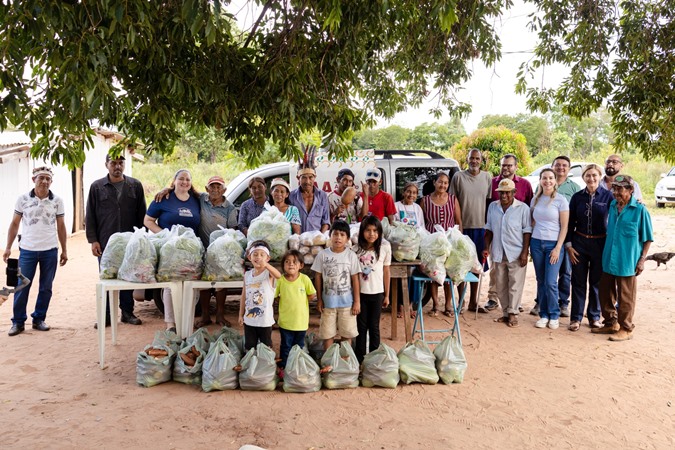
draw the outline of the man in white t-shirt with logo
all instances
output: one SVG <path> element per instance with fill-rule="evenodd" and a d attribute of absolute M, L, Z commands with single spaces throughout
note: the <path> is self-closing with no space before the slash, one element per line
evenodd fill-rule
<path fill-rule="evenodd" d="M 50 189 L 53 178 L 53 173 L 50 167 L 38 167 L 33 170 L 32 180 L 36 186 L 30 192 L 20 196 L 15 205 L 13 218 L 8 231 L 6 248 L 2 257 L 6 264 L 10 256 L 13 243 L 18 234 L 20 225 L 22 230 L 19 246 L 20 251 L 19 266 L 22 274 L 32 281 L 28 286 L 15 293 L 13 309 L 12 326 L 8 333 L 12 337 L 25 331 L 26 311 L 30 290 L 33 285 L 40 284 L 34 312 L 32 314 L 32 329 L 40 331 L 47 331 L 51 328 L 45 322 L 47 312 L 52 295 L 52 286 L 57 267 L 57 260 L 62 267 L 68 260 L 66 246 L 67 236 L 64 219 L 64 204 L 62 199 L 52 193 Z M 34 278 L 39 265 L 40 270 L 39 281 Z M 61 254 L 59 259 L 58 252 L 59 242 L 61 247 Z"/>
<path fill-rule="evenodd" d="M 336 189 L 328 194 L 329 205 L 330 209 L 330 217 L 331 223 L 336 220 L 342 220 L 349 224 L 360 222 L 368 213 L 368 202 L 358 195 L 354 195 L 354 200 L 347 205 L 343 204 L 343 194 L 349 188 L 354 188 L 355 180 L 355 176 L 352 170 L 348 168 L 343 168 L 338 171 Z M 367 196 L 366 184 L 362 184 L 362 191 Z"/>

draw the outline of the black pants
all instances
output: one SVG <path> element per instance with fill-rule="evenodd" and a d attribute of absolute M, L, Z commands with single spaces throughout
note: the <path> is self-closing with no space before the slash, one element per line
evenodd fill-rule
<path fill-rule="evenodd" d="M 124 290 L 119 292 L 119 304 L 120 310 L 124 312 L 133 314 L 134 306 L 133 294 L 133 290 Z M 110 312 L 109 307 L 110 303 L 106 298 L 106 321 L 110 321 Z M 98 257 L 99 269 L 101 257 Z M 111 293 L 107 293 L 108 299 Z"/>
<path fill-rule="evenodd" d="M 359 362 L 362 363 L 366 353 L 366 345 L 367 337 L 369 334 L 369 342 L 368 351 L 371 352 L 377 349 L 380 344 L 380 332 L 379 327 L 384 293 L 372 294 L 362 294 L 360 296 L 361 311 L 357 317 L 357 324 L 358 334 L 355 344 L 355 353 Z"/>
<path fill-rule="evenodd" d="M 257 345 L 259 341 L 272 348 L 272 327 L 259 327 L 251 326 L 244 324 L 244 346 L 246 352 Z"/>

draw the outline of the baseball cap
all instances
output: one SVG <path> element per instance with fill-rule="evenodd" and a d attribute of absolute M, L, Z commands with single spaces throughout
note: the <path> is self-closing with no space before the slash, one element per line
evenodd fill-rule
<path fill-rule="evenodd" d="M 353 178 L 355 178 L 355 176 L 352 170 L 348 168 L 343 168 L 338 171 L 337 177 L 338 179 L 342 179 L 345 175 L 349 175 L 350 176 Z"/>
<path fill-rule="evenodd" d="M 381 180 L 381 173 L 379 169 L 375 168 L 372 168 L 367 170 L 365 180 L 368 181 L 370 180 L 379 181 Z"/>
<path fill-rule="evenodd" d="M 216 183 L 221 184 L 224 188 L 225 184 L 224 180 L 222 177 L 218 176 L 213 176 L 208 180 L 207 185 L 207 187 L 211 185 L 212 184 Z"/>
<path fill-rule="evenodd" d="M 618 175 L 616 177 L 612 183 L 612 186 L 617 186 L 627 188 L 633 188 L 633 182 L 632 177 L 631 177 L 627 175 Z"/>
<path fill-rule="evenodd" d="M 508 179 L 505 178 L 500 181 L 496 190 L 500 192 L 510 192 L 515 190 L 516 189 L 515 184 L 512 180 Z"/>
<path fill-rule="evenodd" d="M 280 185 L 285 187 L 290 194 L 290 190 L 291 192 L 290 186 L 284 179 L 280 178 L 276 178 L 272 180 L 270 187 L 270 191 L 274 189 L 274 187 Z"/>
<path fill-rule="evenodd" d="M 107 154 L 106 157 L 105 161 L 108 162 L 112 160 L 125 160 L 125 156 L 124 155 L 112 156 L 109 154 Z"/>

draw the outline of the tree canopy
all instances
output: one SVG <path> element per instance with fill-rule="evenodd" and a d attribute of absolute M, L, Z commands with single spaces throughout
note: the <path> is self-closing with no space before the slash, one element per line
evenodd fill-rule
<path fill-rule="evenodd" d="M 232 15 L 225 10 L 228 0 L 100 0 L 96 1 L 26 0 L 0 3 L 0 44 L 2 48 L 0 80 L 0 129 L 12 124 L 26 131 L 36 142 L 32 154 L 78 166 L 84 159 L 83 146 L 91 145 L 92 123 L 119 129 L 131 142 L 142 141 L 148 150 L 169 154 L 180 135 L 179 125 L 213 127 L 231 142 L 231 149 L 246 156 L 250 165 L 259 162 L 269 140 L 277 143 L 284 157 L 295 156 L 300 134 L 317 129 L 323 136 L 322 146 L 341 155 L 349 151 L 352 132 L 371 125 L 375 116 L 389 118 L 408 107 L 420 105 L 427 95 L 436 91 L 439 106 L 444 106 L 452 113 L 465 113 L 470 107 L 454 99 L 455 88 L 471 77 L 470 62 L 477 58 L 491 66 L 500 56 L 500 45 L 492 24 L 503 8 L 510 6 L 512 0 L 415 0 L 377 1 L 368 0 L 266 1 L 252 26 L 241 33 Z"/>
<path fill-rule="evenodd" d="M 452 147 L 451 152 L 453 158 L 456 159 L 462 168 L 467 168 L 467 158 L 469 150 L 474 148 L 478 149 L 482 152 L 484 159 L 484 165 L 482 169 L 487 171 L 492 174 L 496 174 L 500 173 L 500 160 L 503 155 L 508 154 L 514 154 L 518 159 L 518 165 L 517 174 L 522 176 L 530 172 L 530 156 L 526 147 L 526 139 L 522 134 L 500 125 L 498 126 L 478 129 L 468 136 L 464 137 L 456 144 Z"/>

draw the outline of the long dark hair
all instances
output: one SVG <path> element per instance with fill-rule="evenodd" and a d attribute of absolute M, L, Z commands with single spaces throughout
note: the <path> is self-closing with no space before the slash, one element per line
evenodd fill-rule
<path fill-rule="evenodd" d="M 364 217 L 360 225 L 358 237 L 358 244 L 360 251 L 365 252 L 365 247 L 369 245 L 365 238 L 364 234 L 367 227 L 371 225 L 375 227 L 378 233 L 378 237 L 373 244 L 373 248 L 376 255 L 376 260 L 379 260 L 381 245 L 383 237 L 383 230 L 381 221 L 377 217 L 372 215 L 367 215 L 369 216 Z"/>

